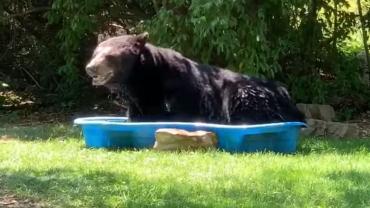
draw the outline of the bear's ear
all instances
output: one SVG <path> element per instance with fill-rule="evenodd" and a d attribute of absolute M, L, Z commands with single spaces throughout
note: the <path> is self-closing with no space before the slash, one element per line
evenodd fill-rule
<path fill-rule="evenodd" d="M 135 45 L 139 47 L 139 49 L 143 48 L 143 47 L 149 38 L 149 34 L 148 32 L 144 32 L 135 36 L 136 40 L 136 41 Z"/>

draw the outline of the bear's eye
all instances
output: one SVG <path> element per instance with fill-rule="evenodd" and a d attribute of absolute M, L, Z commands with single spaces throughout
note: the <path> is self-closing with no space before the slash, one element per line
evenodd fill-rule
<path fill-rule="evenodd" d="M 114 60 L 114 56 L 112 55 L 106 55 L 106 59 L 110 60 L 108 61 L 113 61 Z"/>

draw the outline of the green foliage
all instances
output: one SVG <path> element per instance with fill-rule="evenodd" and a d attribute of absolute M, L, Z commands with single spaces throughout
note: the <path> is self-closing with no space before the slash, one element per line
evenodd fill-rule
<path fill-rule="evenodd" d="M 359 69 L 353 55 L 355 51 L 344 53 L 340 52 L 348 43 L 348 39 L 352 36 L 353 32 L 359 29 L 357 17 L 354 12 L 348 9 L 352 1 L 346 0 L 316 1 L 318 0 L 304 1 L 242 1 L 238 0 L 228 1 L 217 0 L 213 1 L 194 0 L 190 1 L 178 0 L 169 0 L 166 5 L 162 5 L 155 17 L 148 22 L 148 28 L 151 32 L 152 37 L 158 44 L 171 47 L 183 52 L 188 56 L 204 62 L 228 67 L 240 72 L 278 79 L 287 83 L 294 97 L 301 102 L 329 103 L 333 93 L 333 89 L 343 97 L 353 93 L 349 91 L 363 89 L 364 85 L 359 80 Z M 335 81 L 326 80 L 325 76 L 335 77 Z"/>
<path fill-rule="evenodd" d="M 303 66 L 303 70 L 312 70 L 315 66 L 318 59 L 325 64 L 332 56 L 333 40 L 337 44 L 344 40 L 353 29 L 355 18 L 353 13 L 340 10 L 334 10 L 331 2 L 318 2 L 312 3 L 305 1 L 265 1 L 261 2 L 236 0 L 232 1 L 205 1 L 199 0 L 187 1 L 169 0 L 166 6 L 161 7 L 154 19 L 149 22 L 149 29 L 157 43 L 176 48 L 191 57 L 198 57 L 203 62 L 220 64 L 228 66 L 238 71 L 264 75 L 271 78 L 276 74 L 281 72 L 281 58 L 295 56 L 297 64 Z M 344 8 L 347 4 L 346 0 L 336 1 Z M 335 26 L 332 20 L 333 16 L 336 16 Z M 319 11 L 324 11 L 319 16 Z"/>
<path fill-rule="evenodd" d="M 360 24 L 356 11 L 356 0 L 331 0 L 327 1 L 311 0 L 278 1 L 272 0 L 261 1 L 249 0 L 214 1 L 198 0 L 165 0 L 121 1 L 117 0 L 101 1 L 97 0 L 85 1 L 68 0 L 22 1 L 2 0 L 0 4 L 0 44 L 5 47 L 0 48 L 0 69 L 6 69 L 12 73 L 0 73 L 0 80 L 18 80 L 12 82 L 22 87 L 36 84 L 41 91 L 58 95 L 56 102 L 69 107 L 78 101 L 82 90 L 87 84 L 83 68 L 90 54 L 89 50 L 95 46 L 97 34 L 104 33 L 115 34 L 117 27 L 126 33 L 136 33 L 143 30 L 148 30 L 153 42 L 160 46 L 171 47 L 198 61 L 229 68 L 236 71 L 279 80 L 287 84 L 294 98 L 299 102 L 332 103 L 334 95 L 347 98 L 353 95 L 362 99 L 366 99 L 368 88 L 358 79 L 360 72 L 355 54 L 362 48 Z M 366 27 L 368 31 L 370 3 L 362 0 Z"/>
<path fill-rule="evenodd" d="M 169 6 L 161 8 L 156 16 L 149 24 L 149 29 L 154 40 L 159 44 L 172 47 L 184 52 L 188 56 L 195 58 L 203 62 L 227 66 L 239 72 L 247 72 L 255 74 L 260 74 L 272 77 L 280 70 L 278 59 L 284 49 L 281 45 L 280 38 L 269 36 L 271 22 L 266 20 L 271 18 L 269 11 L 273 8 L 278 10 L 282 7 L 274 1 L 266 1 L 258 8 L 254 1 L 239 1 L 241 0 L 227 1 L 218 0 L 212 1 L 203 1 L 199 0 L 189 1 L 183 1 L 173 0 L 168 2 Z M 256 7 L 255 11 L 249 9 Z"/>
<path fill-rule="evenodd" d="M 290 85 L 290 92 L 292 96 L 292 97 L 296 98 L 297 102 L 308 103 L 314 103 L 323 104 L 327 102 L 327 98 L 329 94 L 329 88 L 327 83 L 321 81 L 319 77 L 311 76 L 307 76 L 297 77 L 289 75 L 287 75 L 288 79 L 287 80 Z"/>
<path fill-rule="evenodd" d="M 48 15 L 49 24 L 61 26 L 61 28 L 58 32 L 55 40 L 60 50 L 60 54 L 63 54 L 64 64 L 58 68 L 58 74 L 66 78 L 64 83 L 58 87 L 62 89 L 67 99 L 70 98 L 75 98 L 79 95 L 78 89 L 81 89 L 81 83 L 78 74 L 79 69 L 78 69 L 80 54 L 80 48 L 84 39 L 87 38 L 87 34 L 93 32 L 96 27 L 96 15 L 102 3 L 100 0 L 81 1 L 67 0 L 54 0 L 51 9 Z"/>

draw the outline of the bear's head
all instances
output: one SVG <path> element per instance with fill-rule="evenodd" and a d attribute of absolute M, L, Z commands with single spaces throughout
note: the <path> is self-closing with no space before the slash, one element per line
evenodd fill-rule
<path fill-rule="evenodd" d="M 148 38 L 148 32 L 143 33 L 138 35 L 124 35 L 116 37 L 110 38 L 98 44 L 93 54 L 91 59 L 87 65 L 85 69 L 87 73 L 92 79 L 92 85 L 99 86 L 103 85 L 108 87 L 111 85 L 119 84 L 125 81 L 131 72 L 134 67 L 134 64 L 139 60 L 141 52 Z"/>

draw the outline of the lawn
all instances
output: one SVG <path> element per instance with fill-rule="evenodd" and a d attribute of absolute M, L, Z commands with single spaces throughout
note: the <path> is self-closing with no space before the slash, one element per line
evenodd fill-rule
<path fill-rule="evenodd" d="M 297 154 L 287 155 L 268 153 L 242 154 L 233 154 L 217 151 L 169 152 L 158 152 L 150 150 L 132 151 L 86 149 L 78 129 L 63 125 L 44 125 L 34 127 L 0 128 L 0 196 L 13 195 L 20 200 L 29 200 L 40 206 L 53 207 L 370 207 L 370 139 L 344 140 L 336 140 L 309 138 L 302 139 Z"/>

